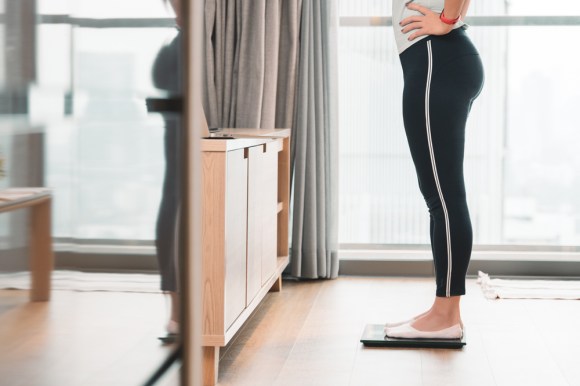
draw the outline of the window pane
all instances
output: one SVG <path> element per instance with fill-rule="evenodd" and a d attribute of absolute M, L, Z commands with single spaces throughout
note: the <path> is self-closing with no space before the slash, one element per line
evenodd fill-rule
<path fill-rule="evenodd" d="M 580 103 L 580 78 L 577 73 L 580 66 L 580 54 L 577 49 L 570 50 L 570 42 L 580 38 L 580 27 L 553 27 L 535 28 L 517 27 L 509 30 L 508 118 L 505 189 L 505 242 L 512 243 L 570 245 L 580 245 L 580 153 L 577 148 L 580 143 L 580 125 L 577 114 Z M 539 54 L 538 47 L 550 47 L 548 55 Z"/>
<path fill-rule="evenodd" d="M 401 244 L 428 244 L 428 212 L 420 193 L 403 126 L 401 98 L 403 85 L 401 68 L 390 26 L 341 28 L 340 43 L 340 121 L 341 125 L 340 152 L 340 202 L 341 206 L 340 243 Z M 506 30 L 496 29 L 486 34 L 486 42 L 479 50 L 492 50 L 496 55 L 483 55 L 486 72 L 486 87 L 472 111 L 467 131 L 465 165 L 472 220 L 476 229 L 476 242 L 487 244 L 499 239 L 501 230 L 496 226 L 501 220 L 502 147 L 505 110 L 504 59 L 506 42 L 505 38 Z"/>
<path fill-rule="evenodd" d="M 580 156 L 576 148 L 580 140 L 580 130 L 574 114 L 580 101 L 580 79 L 577 75 L 580 59 L 579 51 L 570 49 L 570 42 L 580 37 L 580 27 L 472 27 L 468 32 L 479 50 L 484 63 L 486 82 L 483 92 L 475 103 L 468 122 L 466 137 L 465 174 L 475 245 L 505 244 L 580 245 Z M 348 244 L 429 244 L 428 212 L 419 190 L 402 123 L 402 74 L 391 27 L 341 27 L 339 36 L 340 104 L 340 242 Z M 476 2 L 472 15 L 508 14 L 504 2 Z M 356 8 L 361 16 L 365 8 L 375 3 L 342 1 L 343 13 Z M 536 12 L 539 3 L 513 2 L 514 8 L 523 14 Z M 538 51 L 538 47 L 551 47 L 544 56 Z"/>
<path fill-rule="evenodd" d="M 391 15 L 392 1 L 393 0 L 340 0 L 339 11 L 340 16 L 384 16 Z"/>
<path fill-rule="evenodd" d="M 37 12 L 42 15 L 49 14 L 59 14 L 63 15 L 65 14 L 69 14 L 71 9 L 71 3 L 75 0 L 39 0 L 37 4 Z"/>
<path fill-rule="evenodd" d="M 75 120 L 72 126 L 61 125 L 49 131 L 49 183 L 58 188 L 60 195 L 55 199 L 56 213 L 60 213 L 55 228 L 55 236 L 92 239 L 152 240 L 160 197 L 164 165 L 163 146 L 163 123 L 160 116 L 147 114 L 144 101 L 145 97 L 157 94 L 151 82 L 151 66 L 160 47 L 176 33 L 171 29 L 76 29 L 74 52 L 74 97 L 72 103 Z"/>
<path fill-rule="evenodd" d="M 556 2 L 552 1 L 538 0 L 511 0 L 507 2 L 509 15 L 543 16 L 554 16 L 561 15 L 565 16 L 572 15 L 580 15 L 580 3 L 576 0 L 560 0 Z"/>
<path fill-rule="evenodd" d="M 51 19 L 46 17 L 44 24 L 39 25 L 37 51 L 39 63 L 38 83 L 31 89 L 30 104 L 30 117 L 41 117 L 46 127 L 46 173 L 47 185 L 55 189 L 54 204 L 54 235 L 59 238 L 133 240 L 153 240 L 164 172 L 164 123 L 160 115 L 147 113 L 144 98 L 161 95 L 152 84 L 152 65 L 161 47 L 176 36 L 175 28 L 87 28 L 64 24 L 51 24 Z M 42 14 L 69 14 L 74 17 L 103 18 L 141 18 L 146 25 L 147 18 L 172 17 L 170 10 L 161 0 L 91 1 L 39 0 L 38 11 Z"/>
<path fill-rule="evenodd" d="M 169 12 L 169 6 L 166 7 L 163 0 L 97 0 L 74 0 L 71 4 L 73 15 L 77 17 L 102 18 L 157 18 Z"/>

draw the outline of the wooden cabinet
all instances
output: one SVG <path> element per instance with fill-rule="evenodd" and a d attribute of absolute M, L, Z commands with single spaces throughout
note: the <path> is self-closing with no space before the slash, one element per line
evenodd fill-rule
<path fill-rule="evenodd" d="M 245 130 L 236 129 L 231 132 L 237 139 L 202 139 L 202 249 L 203 311 L 204 381 L 207 386 L 216 383 L 219 348 L 227 344 L 270 290 L 281 290 L 281 274 L 288 262 L 289 150 L 289 130 Z"/>

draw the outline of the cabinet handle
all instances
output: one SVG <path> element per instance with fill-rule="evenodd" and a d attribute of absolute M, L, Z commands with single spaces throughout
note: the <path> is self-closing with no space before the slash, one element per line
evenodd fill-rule
<path fill-rule="evenodd" d="M 249 155 L 249 148 L 244 148 L 244 159 L 248 159 Z"/>

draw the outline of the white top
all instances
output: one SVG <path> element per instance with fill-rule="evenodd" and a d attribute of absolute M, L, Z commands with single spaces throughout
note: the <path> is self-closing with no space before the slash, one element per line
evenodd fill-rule
<path fill-rule="evenodd" d="M 399 24 L 400 21 L 410 16 L 417 15 L 422 15 L 417 11 L 411 10 L 406 7 L 407 0 L 393 0 L 392 11 L 392 19 L 396 43 L 400 55 L 401 53 L 415 43 L 428 36 L 426 35 L 415 38 L 412 42 L 407 39 L 415 30 L 410 31 L 405 34 L 401 32 L 402 27 Z M 444 0 L 410 0 L 417 4 L 426 7 L 437 13 L 441 13 L 444 7 Z M 454 26 L 454 30 L 466 24 L 461 19 Z"/>

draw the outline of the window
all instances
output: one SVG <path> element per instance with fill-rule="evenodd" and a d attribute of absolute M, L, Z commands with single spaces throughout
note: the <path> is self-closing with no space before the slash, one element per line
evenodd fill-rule
<path fill-rule="evenodd" d="M 476 245 L 550 246 L 556 248 L 580 246 L 580 153 L 576 150 L 580 139 L 580 124 L 575 116 L 576 106 L 580 105 L 580 79 L 576 70 L 580 64 L 580 52 L 571 46 L 580 35 L 580 17 L 558 16 L 559 9 L 580 15 L 580 3 L 569 0 L 556 9 L 547 2 L 523 0 L 506 1 L 471 2 L 469 33 L 480 52 L 485 68 L 486 84 L 471 113 L 467 128 L 465 167 L 466 182 Z M 340 216 L 339 240 L 342 245 L 428 245 L 428 211 L 419 191 L 403 128 L 401 112 L 402 74 L 390 23 L 391 1 L 340 0 L 341 23 L 339 39 L 340 115 Z"/>
<path fill-rule="evenodd" d="M 53 117 L 47 128 L 46 183 L 56 190 L 54 202 L 54 235 L 60 239 L 125 241 L 153 240 L 157 212 L 160 198 L 164 167 L 163 145 L 164 125 L 160 116 L 148 114 L 145 105 L 145 97 L 159 95 L 152 84 L 151 67 L 160 48 L 174 37 L 176 33 L 171 16 L 161 0 L 101 1 L 64 1 L 45 0 L 38 3 L 41 16 L 39 28 L 38 56 L 40 73 L 37 90 L 31 93 L 31 117 Z"/>

